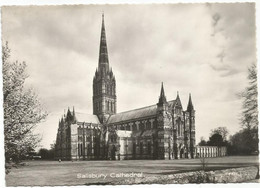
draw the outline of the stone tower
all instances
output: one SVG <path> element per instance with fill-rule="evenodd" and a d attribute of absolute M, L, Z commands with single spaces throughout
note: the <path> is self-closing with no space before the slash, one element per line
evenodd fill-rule
<path fill-rule="evenodd" d="M 96 70 L 95 75 L 93 79 L 93 114 L 98 116 L 101 123 L 105 123 L 109 116 L 109 115 L 117 113 L 116 112 L 116 81 L 111 68 L 109 66 L 109 62 L 108 55 L 106 38 L 105 29 L 104 18 L 104 14 L 102 14 L 102 19 L 101 36 L 100 41 L 99 58 L 98 67 Z"/>
<path fill-rule="evenodd" d="M 168 159 L 170 158 L 169 143 L 170 140 L 169 139 L 171 135 L 170 127 L 168 126 L 172 125 L 172 121 L 171 116 L 169 112 L 169 105 L 166 99 L 166 97 L 164 91 L 163 83 L 162 82 L 161 89 L 159 100 L 157 104 L 157 110 L 158 136 L 158 140 L 160 140 L 159 144 L 158 159 Z"/>
<path fill-rule="evenodd" d="M 190 133 L 189 131 L 190 139 L 190 157 L 193 158 L 195 157 L 195 141 L 196 143 L 195 136 L 195 111 L 192 103 L 191 94 L 189 96 L 189 100 L 187 108 L 187 111 L 186 112 L 188 113 L 189 129 Z"/>

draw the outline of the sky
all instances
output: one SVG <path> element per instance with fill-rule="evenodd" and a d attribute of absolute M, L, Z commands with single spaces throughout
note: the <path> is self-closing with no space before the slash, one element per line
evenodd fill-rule
<path fill-rule="evenodd" d="M 190 4 L 102 5 L 38 6 L 11 6 L 2 8 L 2 42 L 8 41 L 12 60 L 25 61 L 27 65 L 27 73 L 30 75 L 26 82 L 26 87 L 33 87 L 49 115 L 45 121 L 38 125 L 34 131 L 42 136 L 41 147 L 49 148 L 56 138 L 58 123 L 65 109 L 74 107 L 77 112 L 92 114 L 92 82 L 95 71 L 98 65 L 98 57 L 101 28 L 101 16 L 104 11 L 109 60 L 115 76 L 117 84 L 117 111 L 121 112 L 158 103 L 161 85 L 163 81 L 167 100 L 175 100 L 178 90 L 184 111 L 187 107 L 189 93 L 191 93 L 194 107 L 196 111 L 196 142 L 198 143 L 201 137 L 208 139 L 211 130 L 220 126 L 226 126 L 231 135 L 240 130 L 239 117 L 241 111 L 241 100 L 236 96 L 248 85 L 247 70 L 256 60 L 255 8 L 254 3 L 218 3 L 216 4 Z"/>

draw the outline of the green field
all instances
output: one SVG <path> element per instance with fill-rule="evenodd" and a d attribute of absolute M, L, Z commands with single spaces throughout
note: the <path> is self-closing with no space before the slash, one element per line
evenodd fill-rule
<path fill-rule="evenodd" d="M 6 177 L 6 186 L 31 186 L 36 185 L 40 186 L 47 185 L 75 185 L 98 184 L 103 184 L 107 182 L 119 181 L 125 178 L 123 177 L 113 177 L 118 176 L 134 173 L 142 173 L 143 176 L 157 176 L 187 171 L 201 170 L 201 163 L 200 159 L 182 159 L 178 160 L 136 160 L 114 161 L 64 161 L 60 162 L 54 161 L 26 161 L 24 166 L 12 170 Z M 207 170 L 221 169 L 255 165 L 259 165 L 259 161 L 258 156 L 231 156 L 233 157 L 211 158 L 206 158 L 207 164 Z M 96 175 L 101 177 L 94 177 Z M 93 178 L 89 177 L 93 175 Z"/>

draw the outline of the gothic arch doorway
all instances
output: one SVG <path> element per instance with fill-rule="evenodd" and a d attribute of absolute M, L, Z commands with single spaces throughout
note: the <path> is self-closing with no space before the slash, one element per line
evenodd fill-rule
<path fill-rule="evenodd" d="M 153 154 L 153 159 L 158 159 L 158 141 L 154 141 L 154 145 Z"/>
<path fill-rule="evenodd" d="M 115 145 L 113 145 L 111 151 L 111 160 L 116 160 L 116 149 Z"/>
<path fill-rule="evenodd" d="M 133 146 L 133 159 L 136 159 L 136 143 L 134 141 Z"/>
<path fill-rule="evenodd" d="M 143 156 L 143 144 L 144 143 L 140 142 L 140 147 L 139 145 L 140 149 L 140 157 L 142 160 Z"/>
<path fill-rule="evenodd" d="M 180 153 L 180 158 L 183 158 L 184 156 L 184 148 L 181 148 Z"/>

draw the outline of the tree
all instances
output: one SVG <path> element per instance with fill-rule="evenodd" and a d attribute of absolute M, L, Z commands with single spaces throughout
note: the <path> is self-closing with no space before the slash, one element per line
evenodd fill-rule
<path fill-rule="evenodd" d="M 223 140 L 226 141 L 227 140 L 227 136 L 229 133 L 229 132 L 226 127 L 218 127 L 212 130 L 211 131 L 211 136 L 214 134 L 218 134 L 222 136 Z"/>
<path fill-rule="evenodd" d="M 236 155 L 247 155 L 252 154 L 258 151 L 258 138 L 257 129 L 252 129 L 250 130 L 246 128 L 238 132 L 232 136 L 231 135 L 230 142 L 231 143 L 230 150 L 231 150 L 230 153 Z"/>
<path fill-rule="evenodd" d="M 257 73 L 256 64 L 250 65 L 252 66 L 248 68 L 248 77 L 247 77 L 249 81 L 248 84 L 249 84 L 242 93 L 239 94 L 240 98 L 242 98 L 243 102 L 242 108 L 243 108 L 241 121 L 242 127 L 249 129 L 253 128 L 257 128 L 258 124 L 258 105 L 257 98 L 258 94 L 257 87 Z"/>
<path fill-rule="evenodd" d="M 41 156 L 41 159 L 48 160 L 53 160 L 54 158 L 54 148 L 48 149 L 50 150 L 43 148 L 41 148 L 38 153 L 37 155 Z"/>
<path fill-rule="evenodd" d="M 54 158 L 55 148 L 55 144 L 51 144 L 50 147 L 50 149 L 42 148 L 38 151 L 37 155 L 41 156 L 41 159 L 49 160 L 53 160 Z"/>
<path fill-rule="evenodd" d="M 201 137 L 200 140 L 201 141 L 197 144 L 200 146 L 206 146 L 207 144 L 206 139 L 205 141 L 204 137 Z"/>
<path fill-rule="evenodd" d="M 37 95 L 34 92 L 32 88 L 27 89 L 24 87 L 25 81 L 28 76 L 26 73 L 26 63 L 24 62 L 21 63 L 17 61 L 13 62 L 10 61 L 10 50 L 8 47 L 8 42 L 6 45 L 2 46 L 3 76 L 3 91 L 4 123 L 4 132 L 5 136 L 4 140 L 5 144 L 5 152 L 6 168 L 10 168 L 10 162 L 19 163 L 24 156 L 29 152 L 36 147 L 40 140 L 38 135 L 33 134 L 33 130 L 37 124 L 46 118 L 47 114 L 43 109 Z"/>
<path fill-rule="evenodd" d="M 234 154 L 250 154 L 254 153 L 258 151 L 258 144 L 259 140 L 258 135 L 258 105 L 257 98 L 258 94 L 257 87 L 257 73 L 256 64 L 252 64 L 248 69 L 248 87 L 246 87 L 244 91 L 239 94 L 239 96 L 243 101 L 242 106 L 241 123 L 243 129 L 231 137 L 230 142 L 231 140 L 231 149 Z"/>
<path fill-rule="evenodd" d="M 221 146 L 225 146 L 225 143 L 221 135 L 217 133 L 213 134 L 210 138 L 209 136 L 209 141 L 207 143 L 208 146 L 216 146 L 220 147 Z"/>

